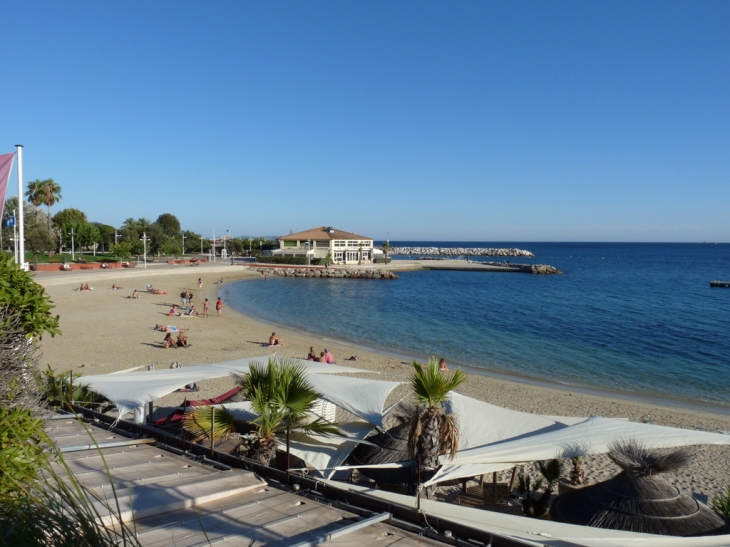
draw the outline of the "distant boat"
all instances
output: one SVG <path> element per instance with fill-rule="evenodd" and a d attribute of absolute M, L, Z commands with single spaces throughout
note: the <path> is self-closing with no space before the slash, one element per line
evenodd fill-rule
<path fill-rule="evenodd" d="M 716 280 L 710 282 L 710 286 L 712 287 L 725 288 L 730 288 L 730 281 L 722 281 Z"/>

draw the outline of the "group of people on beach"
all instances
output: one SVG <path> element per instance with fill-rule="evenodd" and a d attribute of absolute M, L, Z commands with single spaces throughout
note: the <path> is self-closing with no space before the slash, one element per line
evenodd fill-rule
<path fill-rule="evenodd" d="M 307 356 L 307 360 L 316 362 L 327 363 L 335 363 L 334 358 L 327 348 L 324 348 L 324 351 L 320 352 L 319 356 L 317 356 L 313 346 L 311 347 Z"/>
<path fill-rule="evenodd" d="M 79 288 L 75 289 L 77 291 L 92 291 L 94 287 L 90 287 L 87 282 L 86 284 L 81 284 Z"/>
<path fill-rule="evenodd" d="M 190 347 L 188 343 L 188 338 L 183 332 L 179 332 L 176 340 L 173 339 L 171 332 L 167 332 L 165 339 L 164 337 L 162 348 L 167 349 L 171 347 L 175 348 L 179 348 L 181 347 L 186 348 Z"/>

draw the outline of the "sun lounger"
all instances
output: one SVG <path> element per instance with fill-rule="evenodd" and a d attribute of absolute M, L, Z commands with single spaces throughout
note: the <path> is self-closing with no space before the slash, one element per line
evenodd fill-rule
<path fill-rule="evenodd" d="M 152 423 L 156 426 L 164 426 L 181 421 L 186 409 L 190 407 L 203 406 L 208 406 L 221 403 L 229 399 L 238 393 L 242 388 L 238 386 L 216 397 L 209 399 L 190 401 L 184 401 L 180 408 L 177 409 L 167 416 L 156 420 Z"/>

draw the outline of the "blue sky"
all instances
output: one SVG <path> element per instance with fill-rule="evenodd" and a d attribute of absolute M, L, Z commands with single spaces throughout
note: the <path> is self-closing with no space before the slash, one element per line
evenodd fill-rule
<path fill-rule="evenodd" d="M 93 220 L 119 226 L 125 218 L 176 214 L 184 227 L 209 236 L 230 229 L 233 235 L 279 235 L 325 224 L 380 239 L 405 240 L 536 241 L 730 241 L 730 3 L 725 1 L 657 2 L 514 1 L 492 2 L 237 2 L 37 2 L 15 2 L 3 6 L 0 153 L 13 151 L 16 143 L 24 144 L 24 180 L 52 178 L 63 187 L 61 207 L 79 207 Z M 14 195 L 15 173 L 7 195 Z"/>

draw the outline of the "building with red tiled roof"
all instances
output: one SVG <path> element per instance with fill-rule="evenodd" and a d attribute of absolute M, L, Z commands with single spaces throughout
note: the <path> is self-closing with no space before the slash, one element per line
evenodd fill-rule
<path fill-rule="evenodd" d="M 279 237 L 278 239 L 280 247 L 271 253 L 276 256 L 299 256 L 308 257 L 310 262 L 321 259 L 329 258 L 328 262 L 335 264 L 358 264 L 372 262 L 374 252 L 379 253 L 373 248 L 374 239 L 326 226 L 319 227 Z"/>

